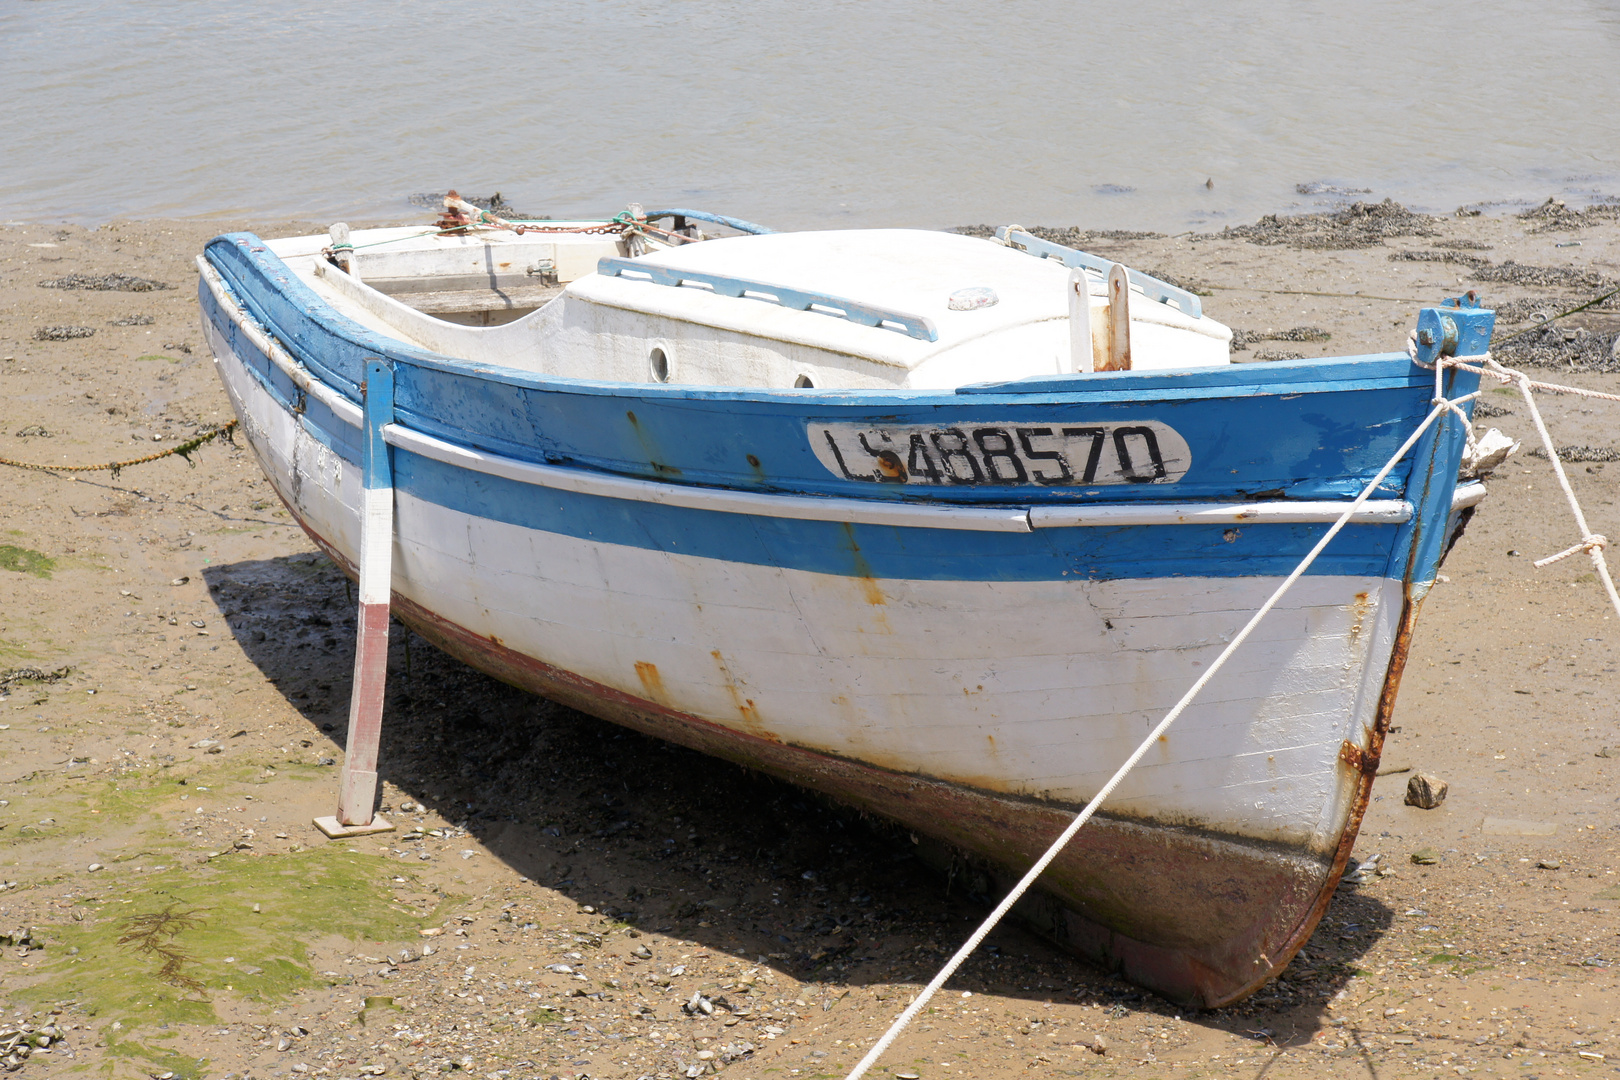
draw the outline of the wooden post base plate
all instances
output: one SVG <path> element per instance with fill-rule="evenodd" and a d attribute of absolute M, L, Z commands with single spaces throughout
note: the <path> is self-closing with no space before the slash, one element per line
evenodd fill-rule
<path fill-rule="evenodd" d="M 315 818 L 312 823 L 329 838 L 336 839 L 367 835 L 394 830 L 395 826 L 380 815 L 373 818 L 371 823 L 363 825 L 345 825 L 334 815 Z"/>

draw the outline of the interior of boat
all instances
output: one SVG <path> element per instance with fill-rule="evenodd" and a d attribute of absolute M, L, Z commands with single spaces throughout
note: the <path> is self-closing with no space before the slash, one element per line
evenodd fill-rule
<path fill-rule="evenodd" d="M 548 222 L 511 228 L 349 230 L 269 241 L 267 245 L 325 302 L 368 328 L 447 356 L 554 376 L 609 381 L 790 389 L 949 388 L 969 383 L 1061 374 L 1228 364 L 1231 331 L 1203 314 L 1197 297 L 1167 283 L 1010 227 L 993 239 L 921 230 L 849 230 L 704 237 L 694 227 L 659 231 L 666 242 L 649 244 L 644 231 L 600 222 Z"/>

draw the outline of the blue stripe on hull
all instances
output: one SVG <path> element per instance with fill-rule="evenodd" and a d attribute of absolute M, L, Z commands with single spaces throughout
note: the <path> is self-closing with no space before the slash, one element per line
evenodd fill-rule
<path fill-rule="evenodd" d="M 714 400 L 601 394 L 574 386 L 544 390 L 418 368 L 399 372 L 398 416 L 412 429 L 524 460 L 583 466 L 626 475 L 748 490 L 778 490 L 861 498 L 918 498 L 917 488 L 892 493 L 888 485 L 849 481 L 835 475 L 815 457 L 807 430 L 810 425 L 863 422 L 875 426 L 973 427 L 986 421 L 1033 426 L 1167 424 L 1192 447 L 1190 471 L 1177 483 L 1064 488 L 992 485 L 927 488 L 927 501 L 979 502 L 1011 497 L 1021 502 L 1133 501 L 1268 498 L 1325 499 L 1353 496 L 1373 476 L 1427 411 L 1427 386 L 1320 390 L 1312 408 L 1280 407 L 1275 395 L 1176 399 L 1101 400 L 1090 395 L 1032 402 L 1030 398 L 951 397 L 945 402 L 865 402 Z M 1404 464 L 1386 483 L 1380 497 L 1393 497 L 1406 485 L 1410 467 Z"/>
<path fill-rule="evenodd" d="M 768 518 L 621 500 L 534 487 L 504 478 L 476 474 L 394 448 L 396 489 L 423 500 L 476 517 L 603 543 L 680 553 L 719 560 L 874 579 L 1001 581 L 1198 577 L 1279 576 L 1290 572 L 1327 526 L 1306 523 L 1233 526 L 1183 525 L 1041 529 L 1028 533 L 994 533 Z M 1347 527 L 1310 572 L 1319 575 L 1386 576 L 1393 543 L 1402 525 L 1357 525 Z"/>

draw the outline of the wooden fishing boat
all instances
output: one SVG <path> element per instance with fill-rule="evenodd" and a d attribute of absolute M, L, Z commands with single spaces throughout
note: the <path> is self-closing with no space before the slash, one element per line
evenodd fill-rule
<path fill-rule="evenodd" d="M 889 818 L 979 870 L 987 888 L 1026 869 L 1428 414 L 1437 378 L 1405 352 L 1241 365 L 1228 362 L 1230 334 L 1183 289 L 1007 228 L 994 240 L 908 230 L 744 234 L 703 239 L 692 211 L 509 228 L 386 229 L 265 241 L 248 233 L 217 237 L 199 259 L 203 325 L 247 441 L 286 504 L 316 543 L 361 583 L 363 628 L 394 614 L 441 648 L 500 679 L 612 721 L 765 771 Z M 1452 416 L 1434 426 L 1052 867 L 1019 910 L 1049 937 L 1175 1000 L 1211 1007 L 1241 999 L 1278 971 L 1309 936 L 1334 892 L 1365 807 L 1417 615 L 1463 506 L 1482 491 L 1457 488 L 1464 425 Z M 1484 352 L 1493 316 L 1464 302 L 1420 312 L 1419 359 Z M 373 764 L 351 748 L 350 819 L 370 820 Z M 356 716 L 380 707 L 378 654 L 361 638 Z M 1475 376 L 1448 370 L 1438 390 L 1466 395 Z"/>

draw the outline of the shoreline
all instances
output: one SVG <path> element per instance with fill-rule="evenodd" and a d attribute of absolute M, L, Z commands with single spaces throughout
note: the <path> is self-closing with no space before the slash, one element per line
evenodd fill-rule
<path fill-rule="evenodd" d="M 107 1068 L 113 1076 L 354 1075 L 374 1064 L 396 1077 L 511 1070 L 511 1076 L 682 1077 L 691 1067 L 786 1079 L 843 1075 L 973 924 L 981 903 L 918 861 L 906 836 L 739 769 L 587 719 L 474 674 L 410 634 L 393 635 L 382 801 L 401 831 L 334 845 L 309 824 L 333 804 L 352 659 L 353 610 L 344 581 L 289 520 L 242 446 L 215 441 L 192 456 L 77 478 L 7 469 L 0 557 L 0 907 L 5 1005 L 67 1036 L 18 1070 L 19 1078 Z M 1355 859 L 1382 858 L 1339 894 L 1306 950 L 1282 978 L 1242 1005 L 1194 1017 L 1047 946 L 1015 924 L 999 930 L 882 1066 L 938 1080 L 965 1066 L 976 1075 L 1362 1076 L 1444 1068 L 1610 1075 L 1620 1061 L 1620 802 L 1620 724 L 1614 715 L 1620 634 L 1584 559 L 1532 567 L 1579 539 L 1515 393 L 1491 390 L 1485 422 L 1520 440 L 1425 604 Z M 1620 217 L 1567 210 L 1534 216 L 1423 217 L 1363 212 L 1340 220 L 1264 219 L 1233 235 L 1136 237 L 1072 231 L 1097 253 L 1195 287 L 1255 358 L 1400 350 L 1421 306 L 1475 287 L 1519 325 L 1620 283 Z M 122 460 L 171 446 L 230 417 L 196 322 L 194 254 L 231 220 L 0 227 L 0 457 L 49 463 Z M 1568 468 L 1595 531 L 1620 536 L 1620 442 L 1610 405 L 1540 398 L 1558 445 L 1582 450 Z M 1620 304 L 1612 300 L 1518 346 L 1538 377 L 1620 393 Z M 117 939 L 165 908 L 201 921 L 172 927 L 184 984 Z M 1402 802 L 1411 772 L 1447 779 L 1449 799 L 1428 812 Z M 129 291 L 39 287 L 73 275 L 143 278 L 169 287 Z M 326 226 L 261 220 L 261 236 L 323 231 Z M 733 1008 L 682 1009 L 698 993 Z M 52 325 L 94 332 L 36 341 Z"/>
<path fill-rule="evenodd" d="M 1336 212 L 1354 204 L 1393 201 L 1413 213 L 1441 218 L 1482 216 L 1488 218 L 1513 217 L 1553 201 L 1577 210 L 1620 205 L 1620 176 L 1586 178 L 1609 181 L 1616 193 L 1567 182 L 1549 182 L 1534 188 L 1541 193 L 1467 199 L 1450 207 L 1409 200 L 1394 190 L 1412 185 L 1358 187 L 1327 181 L 1300 182 L 1260 212 L 1187 204 L 1130 217 L 1166 219 L 1157 226 L 1096 225 L 1088 227 L 1105 232 L 1135 232 L 1173 238 L 1216 237 L 1225 229 L 1242 229 L 1267 218 L 1283 219 Z M 70 226 L 93 230 L 108 226 L 160 222 L 189 225 L 248 220 L 277 221 L 313 220 L 292 206 L 287 213 L 244 214 L 238 206 L 187 214 L 166 213 L 158 206 L 149 211 L 80 213 L 63 216 L 9 217 L 0 220 L 0 228 Z M 398 205 L 390 211 L 374 200 L 370 210 L 351 205 L 348 213 L 333 209 L 326 221 L 343 220 L 357 229 L 416 223 L 432 215 L 439 193 L 423 192 L 390 199 Z M 836 228 L 919 228 L 950 231 L 959 226 L 943 219 L 927 223 L 895 223 L 871 212 L 855 220 L 830 212 L 817 223 L 762 222 L 780 230 Z M 498 187 L 486 195 L 470 195 L 469 200 L 484 206 L 490 197 L 501 203 L 503 216 L 520 217 Z M 583 218 L 610 217 L 617 211 L 606 202 Z M 524 212 L 547 209 L 520 196 Z M 554 210 L 545 215 L 555 219 L 576 219 L 570 212 Z M 1011 219 L 1024 220 L 1030 215 L 1010 208 Z M 1137 192 L 1128 188 L 1113 198 L 1128 199 Z M 651 207 L 655 201 L 642 198 L 643 205 Z M 1179 227 L 1168 221 L 1180 218 Z"/>

